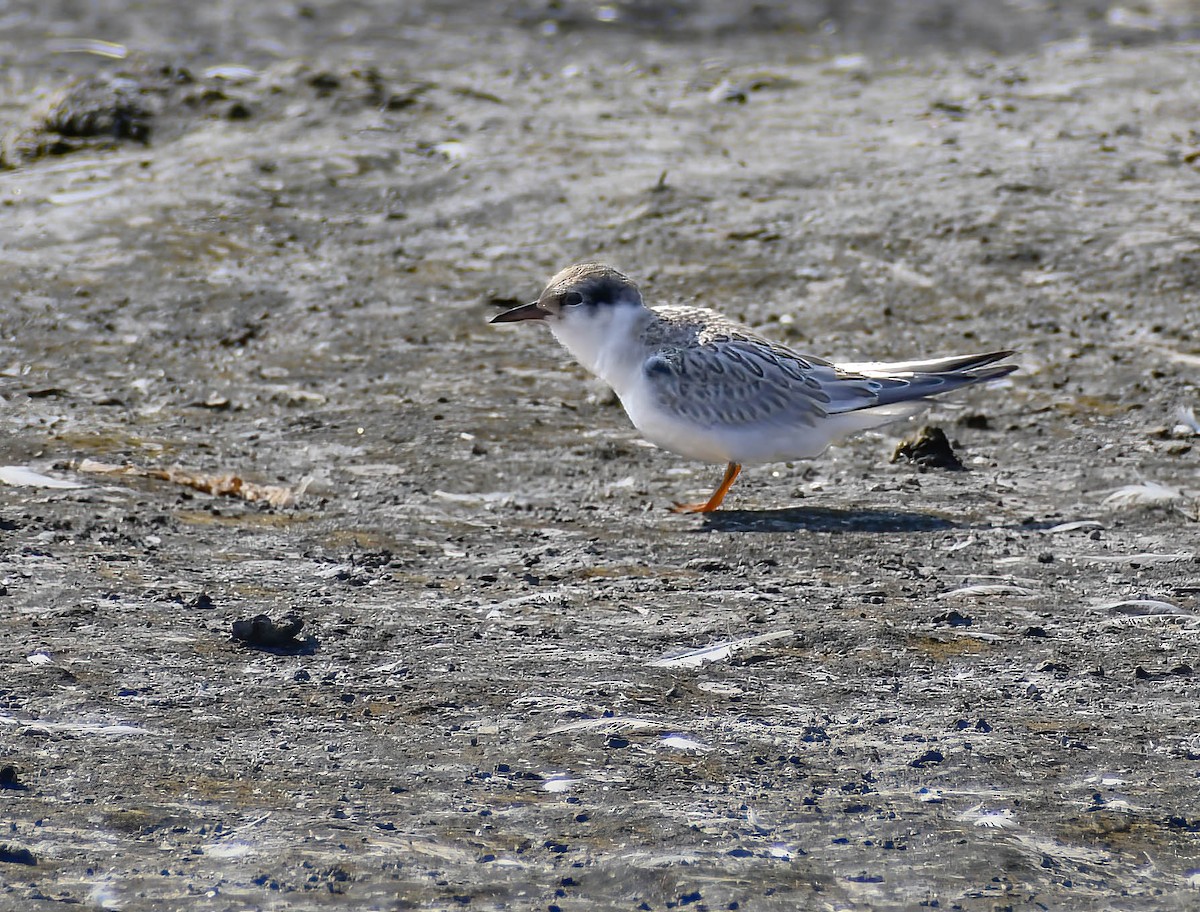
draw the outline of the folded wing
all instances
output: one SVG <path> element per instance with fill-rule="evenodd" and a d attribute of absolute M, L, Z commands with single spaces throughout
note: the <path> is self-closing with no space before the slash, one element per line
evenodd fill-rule
<path fill-rule="evenodd" d="M 700 425 L 745 427 L 814 426 L 830 416 L 867 411 L 847 423 L 861 429 L 916 413 L 929 397 L 975 383 L 1001 378 L 1016 369 L 1016 365 L 994 365 L 1013 352 L 1003 351 L 920 361 L 835 365 L 762 340 L 732 338 L 694 346 L 663 349 L 644 361 L 643 374 L 659 404 Z"/>

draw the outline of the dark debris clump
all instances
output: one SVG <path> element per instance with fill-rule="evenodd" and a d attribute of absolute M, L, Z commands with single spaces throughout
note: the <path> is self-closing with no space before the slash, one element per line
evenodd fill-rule
<path fill-rule="evenodd" d="M 185 70 L 146 63 L 134 63 L 119 71 L 89 75 L 68 84 L 29 113 L 29 123 L 5 137 L 0 165 L 11 167 L 46 156 L 68 154 L 77 150 L 126 142 L 149 143 L 154 121 L 168 92 L 177 84 L 192 79 Z"/>
<path fill-rule="evenodd" d="M 311 654 L 315 651 L 317 644 L 316 638 L 310 636 L 299 640 L 298 635 L 304 626 L 304 621 L 294 613 L 287 615 L 277 622 L 265 614 L 260 614 L 250 619 L 239 619 L 232 624 L 232 638 L 251 648 L 285 654 Z"/>
<path fill-rule="evenodd" d="M 964 471 L 965 467 L 954 451 L 943 430 L 935 426 L 922 426 L 917 433 L 901 441 L 896 448 L 891 459 L 893 463 L 906 459 L 922 468 L 939 468 L 954 471 Z"/>

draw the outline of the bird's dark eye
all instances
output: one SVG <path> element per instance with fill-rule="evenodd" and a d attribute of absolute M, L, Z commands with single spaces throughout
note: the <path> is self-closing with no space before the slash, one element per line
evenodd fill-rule
<path fill-rule="evenodd" d="M 583 303 L 584 299 L 583 295 L 578 292 L 570 292 L 563 297 L 563 304 L 566 306 L 575 306 Z"/>

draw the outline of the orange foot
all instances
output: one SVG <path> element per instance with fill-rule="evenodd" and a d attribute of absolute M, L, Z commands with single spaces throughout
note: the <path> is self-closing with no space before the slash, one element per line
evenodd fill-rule
<path fill-rule="evenodd" d="M 684 503 L 676 502 L 671 508 L 672 512 L 681 514 L 698 513 L 709 513 L 718 509 L 741 470 L 741 464 L 730 462 L 727 466 L 724 478 L 719 486 L 707 502 L 701 503 Z"/>

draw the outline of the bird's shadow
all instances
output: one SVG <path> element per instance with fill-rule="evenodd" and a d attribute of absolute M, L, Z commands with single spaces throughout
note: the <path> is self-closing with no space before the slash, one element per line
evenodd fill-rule
<path fill-rule="evenodd" d="M 767 510 L 723 510 L 704 515 L 704 521 L 697 531 L 708 532 L 780 532 L 795 531 L 832 532 L 903 533 L 941 531 L 959 528 L 959 523 L 935 514 L 873 509 L 847 510 L 818 507 L 792 507 Z"/>

